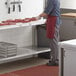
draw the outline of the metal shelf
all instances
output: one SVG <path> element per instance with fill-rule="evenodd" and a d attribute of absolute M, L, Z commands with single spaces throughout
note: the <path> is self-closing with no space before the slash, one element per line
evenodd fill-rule
<path fill-rule="evenodd" d="M 30 46 L 29 44 L 29 47 L 18 47 L 17 50 L 17 55 L 15 56 L 5 58 L 1 58 L 0 56 L 0 64 L 9 62 L 18 60 L 30 57 L 30 56 L 35 55 L 41 53 L 47 52 L 51 50 L 48 48 L 42 48 L 36 47 L 32 47 L 32 45 Z M 40 25 L 45 23 L 45 19 L 40 19 L 42 20 L 35 21 L 28 23 L 19 23 L 15 25 L 12 25 L 0 26 L 0 30 L 5 30 L 15 28 L 25 27 L 28 26 L 26 27 L 31 26 L 35 26 Z M 27 45 L 22 45 L 25 46 Z M 26 42 L 26 44 L 27 44 L 27 43 Z"/>

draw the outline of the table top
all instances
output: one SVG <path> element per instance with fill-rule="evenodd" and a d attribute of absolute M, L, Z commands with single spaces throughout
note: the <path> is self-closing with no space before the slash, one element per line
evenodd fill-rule
<path fill-rule="evenodd" d="M 59 41 L 59 46 L 62 48 L 74 50 L 76 51 L 76 39 L 71 39 L 73 40 L 68 40 L 60 42 Z"/>
<path fill-rule="evenodd" d="M 16 23 L 16 25 L 10 25 L 0 26 L 0 30 L 10 29 L 15 28 L 23 27 L 28 26 L 35 26 L 45 24 L 46 20 L 47 19 L 41 19 L 39 20 L 26 23 Z"/>

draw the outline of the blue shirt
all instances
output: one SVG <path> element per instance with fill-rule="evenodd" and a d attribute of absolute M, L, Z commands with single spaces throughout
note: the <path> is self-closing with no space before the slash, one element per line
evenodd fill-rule
<path fill-rule="evenodd" d="M 44 13 L 49 14 L 47 15 L 57 16 L 57 18 L 56 25 L 60 25 L 61 21 L 60 20 L 60 1 L 58 0 L 47 0 L 47 6 L 45 8 Z"/>

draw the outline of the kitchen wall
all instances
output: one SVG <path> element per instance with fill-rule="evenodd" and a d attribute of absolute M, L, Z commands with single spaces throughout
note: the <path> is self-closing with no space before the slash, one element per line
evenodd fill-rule
<path fill-rule="evenodd" d="M 61 8 L 70 9 L 76 9 L 76 0 L 60 0 Z"/>
<path fill-rule="evenodd" d="M 9 19 L 13 19 L 17 18 L 15 19 L 20 18 L 33 17 L 39 15 L 43 10 L 43 1 L 45 0 L 19 0 L 22 1 L 21 8 L 21 12 L 19 12 L 18 8 L 18 4 L 16 4 L 15 9 L 16 7 L 15 12 L 11 11 L 13 10 L 13 6 L 11 4 L 10 6 L 11 10 L 9 15 L 8 13 L 8 9 L 6 5 L 5 6 L 5 2 L 8 0 L 0 0 L 0 21 Z M 11 2 L 15 0 L 9 0 L 7 1 L 11 1 Z M 16 0 L 14 1 L 19 1 L 17 0 Z"/>

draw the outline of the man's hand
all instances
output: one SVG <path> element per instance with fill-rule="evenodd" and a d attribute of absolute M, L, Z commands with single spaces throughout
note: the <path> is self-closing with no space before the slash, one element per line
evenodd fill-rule
<path fill-rule="evenodd" d="M 38 16 L 42 17 L 46 17 L 47 19 L 47 14 L 45 13 L 43 13 Z"/>

